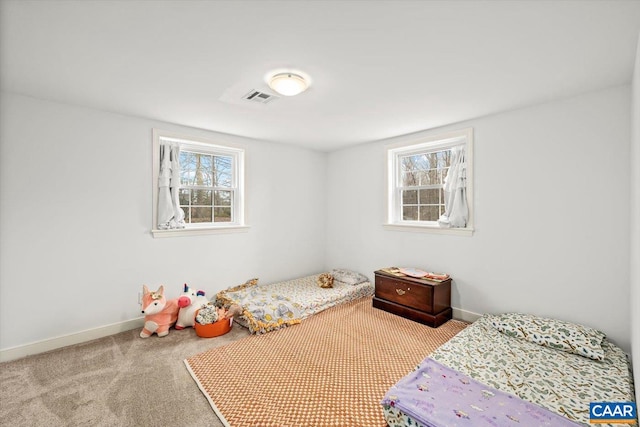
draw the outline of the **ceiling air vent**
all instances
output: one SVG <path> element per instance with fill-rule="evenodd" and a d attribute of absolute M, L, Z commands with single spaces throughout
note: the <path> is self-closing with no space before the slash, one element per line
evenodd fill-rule
<path fill-rule="evenodd" d="M 256 90 L 252 90 L 242 97 L 243 99 L 259 103 L 265 104 L 273 100 L 279 98 L 275 96 L 268 93 L 262 92 Z"/>

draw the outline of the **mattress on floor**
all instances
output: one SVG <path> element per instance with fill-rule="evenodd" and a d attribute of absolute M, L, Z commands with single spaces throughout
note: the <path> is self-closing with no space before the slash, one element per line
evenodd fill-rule
<path fill-rule="evenodd" d="M 604 339 L 601 344 L 604 354 L 603 360 L 596 360 L 557 349 L 547 347 L 522 339 L 509 336 L 497 330 L 492 324 L 492 316 L 485 315 L 435 351 L 429 358 L 487 386 L 487 390 L 495 389 L 522 399 L 579 424 L 589 425 L 589 402 L 626 402 L 635 400 L 631 367 L 626 354 L 618 347 Z M 428 425 L 434 427 L 439 424 L 420 423 L 417 419 L 399 409 L 387 399 L 382 405 L 388 425 L 394 427 L 408 426 L 417 427 Z M 479 415 L 478 404 L 460 409 L 463 415 L 457 417 Z"/>
<path fill-rule="evenodd" d="M 369 281 L 354 285 L 335 281 L 332 288 L 321 288 L 317 282 L 319 274 L 266 285 L 258 284 L 237 287 L 218 293 L 217 299 L 226 305 L 233 304 L 239 304 L 243 309 L 243 315 L 237 319 L 237 323 L 248 328 L 251 333 L 263 333 L 278 329 L 282 327 L 295 324 L 312 315 L 336 305 L 364 297 L 373 295 L 374 287 Z"/>

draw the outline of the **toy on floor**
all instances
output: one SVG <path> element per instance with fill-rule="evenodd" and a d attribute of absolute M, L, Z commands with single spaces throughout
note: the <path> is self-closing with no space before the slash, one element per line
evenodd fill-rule
<path fill-rule="evenodd" d="M 180 330 L 189 327 L 193 327 L 195 322 L 196 311 L 210 304 L 209 300 L 205 296 L 205 292 L 201 290 L 196 291 L 195 289 L 191 289 L 187 284 L 184 284 L 184 291 L 178 299 L 178 305 L 179 307 L 178 318 L 174 329 Z"/>
<path fill-rule="evenodd" d="M 197 335 L 204 338 L 210 338 L 219 336 L 227 333 L 231 330 L 233 322 L 233 316 L 242 313 L 242 309 L 239 305 L 235 304 L 227 308 L 221 307 L 217 307 L 213 305 L 208 305 L 198 310 L 194 327 Z"/>
<path fill-rule="evenodd" d="M 167 300 L 164 295 L 164 287 L 161 285 L 157 291 L 150 291 L 146 285 L 143 285 L 142 308 L 142 312 L 145 316 L 145 321 L 144 326 L 139 336 L 146 339 L 154 333 L 161 337 L 168 335 L 169 329 L 177 320 L 179 308 L 178 303 L 178 298 Z"/>
<path fill-rule="evenodd" d="M 225 318 L 225 310 L 222 308 L 218 308 L 212 305 L 210 305 L 199 310 L 195 320 L 198 324 L 203 325 L 207 325 L 212 324 L 216 322 L 220 319 Z"/>
<path fill-rule="evenodd" d="M 196 322 L 202 325 L 211 324 L 223 319 L 230 319 L 235 316 L 243 313 L 241 306 L 237 304 L 233 304 L 227 308 L 214 306 L 214 305 L 209 304 L 202 307 L 197 310 L 197 315 L 195 319 Z"/>
<path fill-rule="evenodd" d="M 317 281 L 318 285 L 322 288 L 333 288 L 334 278 L 330 273 L 323 273 L 318 276 Z"/>
<path fill-rule="evenodd" d="M 235 316 L 238 316 L 243 314 L 243 310 L 241 306 L 237 304 L 231 304 L 226 310 L 225 317 L 227 318 L 231 318 Z"/>

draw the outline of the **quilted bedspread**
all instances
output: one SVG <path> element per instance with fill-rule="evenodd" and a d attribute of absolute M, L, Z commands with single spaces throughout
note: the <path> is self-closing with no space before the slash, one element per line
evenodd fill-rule
<path fill-rule="evenodd" d="M 251 333 L 260 334 L 298 323 L 309 316 L 341 303 L 372 295 L 375 289 L 369 282 L 353 285 L 335 282 L 333 288 L 321 288 L 317 282 L 318 275 L 311 275 L 306 277 L 265 285 L 258 285 L 257 281 L 229 289 L 218 293 L 217 299 L 226 305 L 233 304 L 239 304 L 243 309 L 243 316 L 237 321 L 249 329 Z"/>

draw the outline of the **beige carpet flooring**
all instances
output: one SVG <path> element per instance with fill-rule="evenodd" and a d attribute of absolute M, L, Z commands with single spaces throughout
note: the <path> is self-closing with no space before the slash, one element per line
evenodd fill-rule
<path fill-rule="evenodd" d="M 219 427 L 223 425 L 185 367 L 184 360 L 217 347 L 227 346 L 230 351 L 243 339 L 267 342 L 279 334 L 286 334 L 288 330 L 276 331 L 261 337 L 251 337 L 246 329 L 236 325 L 229 333 L 220 337 L 206 339 L 198 337 L 192 327 L 181 331 L 172 330 L 167 337 L 159 338 L 155 335 L 146 339 L 140 338 L 138 329 L 121 333 L 96 340 L 13 361 L 0 363 L 0 426 L 24 427 L 85 426 L 126 426 Z M 220 387 L 236 389 L 247 385 L 247 377 L 236 377 L 223 382 Z M 376 316 L 389 317 L 394 321 L 410 322 L 376 309 Z M 362 337 L 361 332 L 352 331 L 351 337 Z M 395 351 L 389 351 L 390 360 L 396 357 Z M 423 327 L 410 321 L 412 327 Z M 402 346 L 394 347 L 402 353 Z"/>
<path fill-rule="evenodd" d="M 181 331 L 172 330 L 166 338 L 154 336 L 146 339 L 139 338 L 139 330 L 134 330 L 73 346 L 0 364 L 0 425 L 13 427 L 96 426 L 171 426 L 218 427 L 222 425 L 185 367 L 183 360 L 195 354 L 249 336 L 246 329 L 236 325 L 227 335 L 209 339 L 199 338 L 191 327 Z"/>

